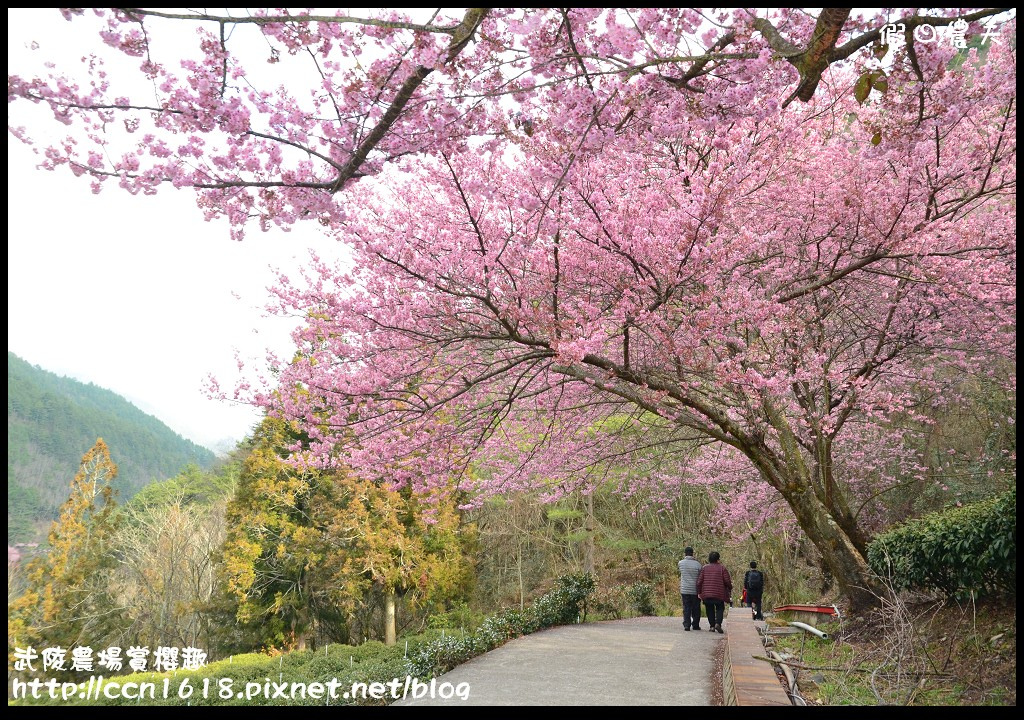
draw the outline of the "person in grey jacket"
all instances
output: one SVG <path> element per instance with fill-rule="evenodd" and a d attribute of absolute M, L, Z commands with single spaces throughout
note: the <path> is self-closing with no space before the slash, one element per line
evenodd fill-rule
<path fill-rule="evenodd" d="M 680 577 L 680 590 L 683 606 L 683 626 L 685 631 L 700 630 L 701 603 L 697 593 L 697 579 L 702 567 L 702 563 L 694 557 L 694 551 L 692 547 L 686 547 L 684 551 L 686 557 L 678 562 Z"/>

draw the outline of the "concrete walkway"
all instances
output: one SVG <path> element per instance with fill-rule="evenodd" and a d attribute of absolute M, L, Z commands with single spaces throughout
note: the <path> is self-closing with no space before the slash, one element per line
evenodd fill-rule
<path fill-rule="evenodd" d="M 711 706 L 712 700 L 713 653 L 725 636 L 708 632 L 706 617 L 701 631 L 683 632 L 681 617 L 646 617 L 557 627 L 517 638 L 436 678 L 436 685 L 468 683 L 468 697 L 404 699 L 395 705 L 478 705 L 482 706 L 527 705 L 570 706 L 601 705 L 648 706 Z"/>

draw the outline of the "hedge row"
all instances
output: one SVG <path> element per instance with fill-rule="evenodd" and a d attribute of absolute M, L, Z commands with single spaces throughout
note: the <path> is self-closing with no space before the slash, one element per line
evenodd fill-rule
<path fill-rule="evenodd" d="M 990 597 L 1016 592 L 1016 488 L 984 501 L 927 515 L 878 536 L 868 547 L 868 561 L 873 571 L 890 582 L 897 589 L 938 590 L 951 598 Z"/>
<path fill-rule="evenodd" d="M 558 577 L 555 589 L 538 598 L 532 605 L 522 611 L 510 609 L 488 617 L 473 633 L 459 637 L 448 636 L 423 645 L 409 657 L 408 675 L 429 680 L 479 655 L 489 651 L 517 637 L 550 627 L 585 620 L 587 598 L 596 590 L 595 578 L 590 574 L 578 573 Z"/>
<path fill-rule="evenodd" d="M 392 702 L 392 691 L 401 689 L 408 676 L 426 681 L 468 659 L 500 645 L 509 639 L 555 625 L 575 622 L 586 614 L 586 600 L 596 587 L 592 576 L 580 574 L 560 577 L 554 590 L 540 597 L 526 611 L 506 611 L 487 618 L 475 632 L 458 637 L 439 629 L 403 640 L 393 647 L 372 640 L 359 646 L 331 645 L 317 650 L 298 651 L 276 656 L 244 654 L 211 663 L 198 670 L 167 673 L 146 672 L 105 678 L 104 690 L 96 695 L 95 684 L 57 684 L 55 698 L 45 686 L 36 688 L 37 698 L 14 695 L 13 677 L 9 682 L 9 705 L 105 706 L 207 705 L 384 705 Z M 326 688 L 332 681 L 336 690 L 334 699 L 329 697 Z M 351 693 L 355 683 L 363 684 L 362 693 Z M 397 688 L 380 689 L 393 682 L 399 682 Z M 126 683 L 131 683 L 129 692 L 123 692 Z M 380 683 L 375 694 L 371 684 Z"/>
<path fill-rule="evenodd" d="M 17 705 L 99 706 L 120 705 L 126 706 L 317 705 L 383 705 L 387 702 L 382 698 L 351 696 L 352 683 L 387 682 L 395 678 L 404 679 L 406 673 L 405 640 L 392 647 L 373 640 L 357 646 L 334 644 L 315 650 L 297 651 L 275 656 L 254 653 L 238 655 L 211 663 L 197 670 L 167 673 L 145 672 L 111 677 L 105 674 L 106 690 L 100 692 L 100 697 L 81 697 L 91 686 L 81 683 L 78 696 L 51 698 L 45 689 L 40 692 L 41 698 L 13 699 L 13 683 L 9 683 L 9 703 Z M 441 632 L 436 631 L 409 639 L 410 654 L 420 644 L 433 641 Z M 333 699 L 325 692 L 307 692 L 316 682 L 325 686 L 335 680 L 337 689 Z M 286 697 L 272 697 L 278 689 L 268 683 L 287 683 Z M 68 686 L 57 685 L 57 693 L 66 692 Z M 130 692 L 122 688 L 125 683 L 132 683 Z M 146 688 L 138 699 L 139 688 Z M 341 697 L 347 690 L 351 697 Z M 106 691 L 114 697 L 103 697 Z M 119 684 L 123 690 L 114 690 Z M 89 673 L 95 677 L 102 673 Z"/>

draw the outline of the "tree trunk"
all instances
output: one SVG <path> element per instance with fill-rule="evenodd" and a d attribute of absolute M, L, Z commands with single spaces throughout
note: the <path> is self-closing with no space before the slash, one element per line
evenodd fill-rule
<path fill-rule="evenodd" d="M 307 645 L 306 636 L 306 625 L 303 613 L 297 612 L 292 616 L 291 623 L 291 630 L 293 638 L 296 644 L 296 650 L 300 651 L 305 650 Z"/>
<path fill-rule="evenodd" d="M 584 572 L 594 574 L 595 570 L 594 564 L 595 544 L 594 531 L 595 533 L 593 492 L 585 494 L 585 534 L 584 559 Z"/>
<path fill-rule="evenodd" d="M 518 579 L 519 597 L 520 611 L 524 610 L 525 606 L 525 598 L 523 574 L 523 568 L 522 545 L 521 541 L 517 541 L 517 565 Z"/>
<path fill-rule="evenodd" d="M 826 503 L 823 482 L 816 482 L 796 436 L 784 415 L 768 400 L 764 405 L 769 420 L 777 432 L 781 453 L 774 450 L 762 440 L 754 443 L 747 441 L 740 448 L 755 465 L 767 482 L 777 489 L 790 506 L 801 528 L 820 553 L 826 566 L 836 579 L 841 591 L 849 601 L 851 612 L 858 612 L 877 606 L 880 602 L 883 588 L 868 566 L 864 555 L 859 548 L 866 545 L 852 517 L 840 510 L 838 520 Z M 843 509 L 846 503 L 834 503 Z M 819 463 L 817 473 L 823 469 Z M 832 462 L 829 456 L 827 466 Z M 834 493 L 833 498 L 842 494 Z"/>
<path fill-rule="evenodd" d="M 836 580 L 841 590 L 849 601 L 851 612 L 860 612 L 878 605 L 883 589 L 868 566 L 864 557 L 851 539 L 831 516 L 808 483 L 797 481 L 785 483 L 781 489 L 782 494 L 792 509 L 802 529 L 821 554 L 824 562 Z"/>
<path fill-rule="evenodd" d="M 861 555 L 866 554 L 869 539 L 858 526 L 854 515 L 851 511 L 844 492 L 836 484 L 833 472 L 832 448 L 833 443 L 831 438 L 821 438 L 816 441 L 817 457 L 817 470 L 820 476 L 824 495 L 822 499 L 829 514 L 843 530 Z"/>
<path fill-rule="evenodd" d="M 389 588 L 385 595 L 385 644 L 389 646 L 395 645 L 397 641 L 396 624 L 396 599 L 395 592 Z"/>

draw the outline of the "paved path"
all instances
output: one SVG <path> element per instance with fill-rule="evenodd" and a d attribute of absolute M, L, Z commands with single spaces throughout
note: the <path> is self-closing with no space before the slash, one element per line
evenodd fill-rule
<path fill-rule="evenodd" d="M 725 637 L 707 631 L 704 617 L 704 630 L 683 632 L 681 617 L 645 617 L 557 627 L 515 639 L 436 678 L 438 688 L 444 683 L 469 685 L 468 701 L 455 696 L 448 700 L 424 698 L 399 701 L 396 705 L 547 705 L 564 706 L 597 705 L 671 705 L 710 706 L 712 701 L 713 652 Z"/>

